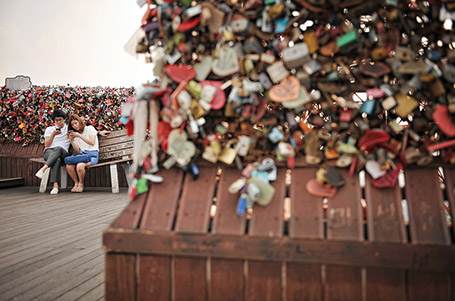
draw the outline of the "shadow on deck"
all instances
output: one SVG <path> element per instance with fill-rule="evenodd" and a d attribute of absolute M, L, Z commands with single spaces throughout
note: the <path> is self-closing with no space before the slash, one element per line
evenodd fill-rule
<path fill-rule="evenodd" d="M 93 188 L 81 194 L 77 194 L 64 191 L 55 196 L 38 193 L 38 187 L 20 187 L 0 190 L 0 300 L 102 300 L 104 296 L 104 253 L 101 240 L 103 231 L 129 202 L 125 188 L 119 194 L 113 194 L 107 189 L 99 190 Z"/>

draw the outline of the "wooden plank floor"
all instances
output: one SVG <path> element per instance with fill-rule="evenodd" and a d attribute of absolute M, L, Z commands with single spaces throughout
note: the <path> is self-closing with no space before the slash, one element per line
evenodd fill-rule
<path fill-rule="evenodd" d="M 103 231 L 129 202 L 125 188 L 118 194 L 112 194 L 109 188 L 98 189 L 93 188 L 81 194 L 77 194 L 64 191 L 55 196 L 39 193 L 37 187 L 20 187 L 0 190 L 0 300 L 104 300 L 104 253 L 101 240 Z"/>

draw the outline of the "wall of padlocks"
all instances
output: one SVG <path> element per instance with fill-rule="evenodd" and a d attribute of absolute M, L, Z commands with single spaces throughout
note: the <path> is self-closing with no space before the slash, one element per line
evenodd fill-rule
<path fill-rule="evenodd" d="M 352 173 L 364 168 L 374 179 L 372 184 L 377 187 L 395 186 L 399 171 L 409 163 L 424 166 L 437 160 L 454 164 L 455 124 L 453 119 L 455 112 L 455 35 L 453 29 L 455 18 L 455 1 L 372 1 L 308 0 L 150 1 L 137 1 L 147 7 L 141 26 L 127 44 L 130 51 L 144 55 L 147 62 L 153 62 L 155 75 L 159 78 L 154 85 L 147 85 L 138 90 L 129 120 L 134 126 L 138 140 L 134 166 L 138 175 L 148 171 L 156 171 L 159 160 L 166 169 L 177 164 L 197 177 L 196 163 L 199 158 L 214 163 L 220 162 L 238 166 L 244 177 L 232 191 L 245 193 L 255 177 L 267 182 L 274 177 L 270 162 L 261 161 L 266 155 L 287 163 L 288 167 L 293 167 L 298 156 L 307 164 L 319 164 L 331 161 L 339 168 L 350 168 Z M 344 183 L 334 168 L 324 168 L 319 171 L 314 182 L 307 184 L 308 191 L 316 195 L 329 196 Z M 145 128 L 151 129 L 151 140 L 141 143 Z M 264 188 L 255 186 L 249 198 L 257 197 Z"/>
<path fill-rule="evenodd" d="M 76 112 L 83 116 L 88 124 L 92 125 L 99 130 L 116 130 L 124 127 L 119 123 L 120 109 L 123 102 L 134 93 L 134 88 L 73 87 L 65 86 L 32 86 L 32 88 L 27 90 L 10 90 L 4 87 L 0 91 L 0 127 L 2 130 L 0 142 L 16 142 L 25 145 L 43 142 L 42 138 L 45 128 L 51 124 L 51 116 L 54 108 L 58 108 L 68 112 Z"/>

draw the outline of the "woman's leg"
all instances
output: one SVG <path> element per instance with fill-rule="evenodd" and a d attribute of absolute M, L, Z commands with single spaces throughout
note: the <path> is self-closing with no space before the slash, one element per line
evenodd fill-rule
<path fill-rule="evenodd" d="M 67 171 L 71 178 L 74 182 L 74 186 L 71 190 L 71 192 L 75 192 L 79 182 L 76 171 L 76 166 L 74 165 L 66 165 L 66 167 Z"/>
<path fill-rule="evenodd" d="M 85 175 L 86 173 L 85 168 L 90 165 L 90 162 L 86 162 L 88 163 L 78 163 L 76 167 L 77 173 L 79 180 L 79 187 L 78 192 L 82 192 L 83 190 L 83 186 Z"/>

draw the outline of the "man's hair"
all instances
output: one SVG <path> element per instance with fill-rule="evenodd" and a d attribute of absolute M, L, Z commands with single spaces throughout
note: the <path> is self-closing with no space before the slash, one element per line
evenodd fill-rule
<path fill-rule="evenodd" d="M 55 120 L 55 118 L 60 117 L 64 118 L 65 120 L 67 117 L 67 116 L 62 110 L 56 109 L 55 111 L 54 109 L 52 116 L 52 120 Z"/>

